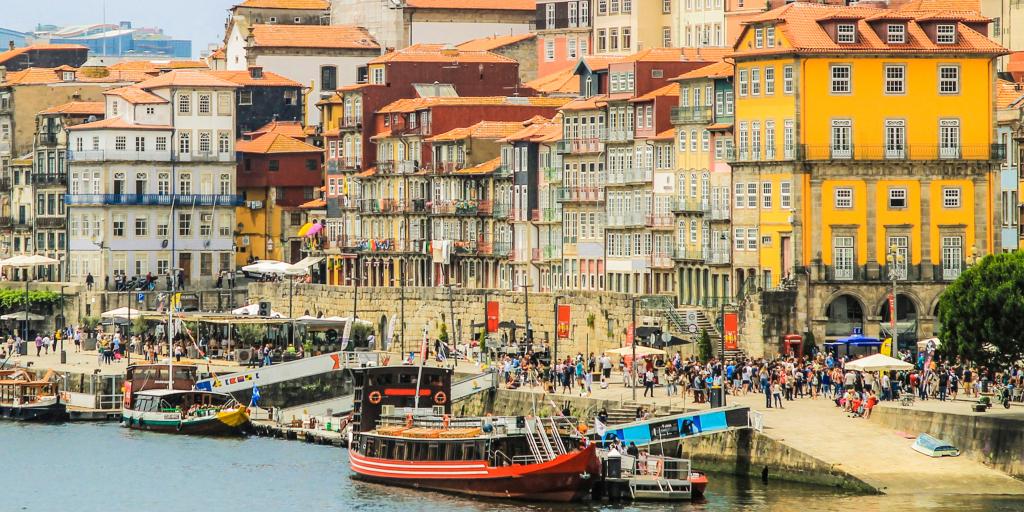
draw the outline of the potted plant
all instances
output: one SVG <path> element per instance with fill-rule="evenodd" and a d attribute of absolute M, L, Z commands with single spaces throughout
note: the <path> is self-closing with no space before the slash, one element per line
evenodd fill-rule
<path fill-rule="evenodd" d="M 972 405 L 975 412 L 984 412 L 991 407 L 991 401 L 990 397 L 986 396 L 981 396 L 976 404 Z"/>

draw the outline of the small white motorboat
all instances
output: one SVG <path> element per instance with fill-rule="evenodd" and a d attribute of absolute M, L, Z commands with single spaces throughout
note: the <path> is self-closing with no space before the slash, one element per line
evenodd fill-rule
<path fill-rule="evenodd" d="M 935 457 L 958 456 L 961 451 L 946 441 L 938 439 L 927 434 L 920 434 L 913 444 L 912 447 L 914 450 L 931 457 Z"/>

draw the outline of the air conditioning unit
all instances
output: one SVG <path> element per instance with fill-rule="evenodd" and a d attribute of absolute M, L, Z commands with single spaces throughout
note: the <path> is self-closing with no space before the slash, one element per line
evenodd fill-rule
<path fill-rule="evenodd" d="M 252 349 L 235 349 L 234 354 L 234 360 L 237 362 L 246 362 L 252 359 Z"/>
<path fill-rule="evenodd" d="M 436 405 L 432 407 L 432 414 L 436 416 L 442 416 L 446 414 L 444 406 L 438 406 Z"/>
<path fill-rule="evenodd" d="M 248 246 L 250 243 L 250 237 L 247 235 L 246 235 L 242 237 L 242 244 Z"/>
<path fill-rule="evenodd" d="M 386 404 L 381 406 L 381 416 L 395 416 L 395 406 L 390 404 Z"/>
<path fill-rule="evenodd" d="M 248 208 L 253 210 L 262 209 L 263 207 L 263 202 L 261 201 L 248 201 L 247 204 Z"/>

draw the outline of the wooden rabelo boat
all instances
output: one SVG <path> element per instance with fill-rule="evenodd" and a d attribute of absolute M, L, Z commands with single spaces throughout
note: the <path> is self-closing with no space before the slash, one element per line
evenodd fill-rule
<path fill-rule="evenodd" d="M 243 434 L 249 425 L 249 415 L 246 407 L 227 394 L 196 390 L 194 386 L 197 380 L 197 368 L 192 365 L 162 364 L 142 364 L 129 367 L 126 375 L 122 421 L 123 425 L 132 429 L 184 434 L 208 435 L 213 436 Z"/>
<path fill-rule="evenodd" d="M 595 445 L 584 446 L 575 421 L 569 418 L 493 417 L 451 418 L 449 369 L 407 366 L 363 369 L 356 375 L 356 406 L 349 450 L 350 466 L 356 479 L 414 488 L 490 498 L 567 502 L 587 497 L 601 473 Z"/>
<path fill-rule="evenodd" d="M 33 380 L 28 372 L 23 369 L 17 369 L 0 370 L 0 417 L 13 420 L 48 422 L 57 422 L 66 420 L 68 416 L 65 403 L 61 401 L 57 382 L 53 380 L 53 372 L 47 372 L 43 379 Z"/>

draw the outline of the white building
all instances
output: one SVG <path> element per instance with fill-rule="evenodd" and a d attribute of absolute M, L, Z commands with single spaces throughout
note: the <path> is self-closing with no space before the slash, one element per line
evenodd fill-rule
<path fill-rule="evenodd" d="M 356 83 L 359 79 L 359 68 L 364 69 L 368 61 L 380 54 L 380 47 L 365 28 L 354 26 L 278 25 L 249 25 L 244 18 L 235 16 L 230 25 L 225 44 L 225 65 L 227 70 L 245 70 L 256 66 L 298 82 L 312 88 L 306 103 L 306 126 L 314 126 L 320 124 L 320 110 L 314 105 L 317 101 L 334 93 L 337 88 Z"/>
<path fill-rule="evenodd" d="M 207 284 L 222 270 L 233 270 L 234 207 L 242 202 L 235 192 L 235 113 L 234 90 L 238 86 L 199 70 L 173 71 L 135 85 L 105 92 L 105 120 L 70 127 L 69 176 L 68 193 L 70 252 L 69 276 L 76 282 L 92 272 L 98 283 L 122 273 L 129 276 L 166 275 L 170 269 L 180 268 L 186 284 Z"/>

